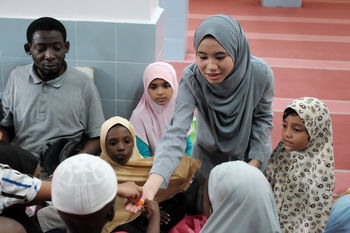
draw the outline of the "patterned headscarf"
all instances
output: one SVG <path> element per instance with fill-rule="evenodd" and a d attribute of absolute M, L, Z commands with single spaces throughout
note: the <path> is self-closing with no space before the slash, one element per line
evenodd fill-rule
<path fill-rule="evenodd" d="M 330 114 L 326 105 L 318 99 L 309 97 L 304 97 L 293 101 L 288 107 L 295 110 L 304 123 L 304 125 L 310 137 L 309 143 L 307 147 L 301 151 L 288 151 L 284 149 L 283 142 L 280 142 L 273 152 L 266 171 L 266 175 L 271 184 L 275 196 L 282 232 L 323 232 L 327 220 L 332 206 L 332 200 L 334 185 L 334 159 L 333 150 L 332 127 Z"/>

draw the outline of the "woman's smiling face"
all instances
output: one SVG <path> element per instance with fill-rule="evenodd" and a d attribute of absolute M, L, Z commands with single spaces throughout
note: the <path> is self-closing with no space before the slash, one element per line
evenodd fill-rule
<path fill-rule="evenodd" d="M 232 58 L 228 54 L 226 51 L 216 39 L 212 37 L 205 37 L 200 43 L 197 49 L 196 54 L 196 62 L 201 73 L 207 79 L 209 83 L 221 83 L 232 71 L 234 67 L 234 62 Z"/>

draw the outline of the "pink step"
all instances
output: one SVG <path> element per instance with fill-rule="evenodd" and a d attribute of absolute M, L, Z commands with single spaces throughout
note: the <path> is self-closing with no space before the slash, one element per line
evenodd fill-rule
<path fill-rule="evenodd" d="M 337 37 L 339 42 L 332 42 L 332 38 L 322 37 L 314 37 L 314 39 L 307 37 L 304 42 L 301 36 L 296 39 L 286 40 L 286 35 L 277 37 L 276 35 L 258 35 L 254 34 L 251 38 L 247 35 L 252 55 L 261 57 L 301 59 L 316 60 L 325 60 L 350 61 L 350 37 Z M 193 54 L 195 53 L 193 46 L 193 35 L 189 35 L 187 43 L 188 53 Z M 274 36 L 276 38 L 271 39 Z"/>
<path fill-rule="evenodd" d="M 243 15 L 266 16 L 279 16 L 283 17 L 286 16 L 312 18 L 327 18 L 350 19 L 350 4 L 344 0 L 329 0 L 327 1 L 303 0 L 302 8 L 287 8 L 265 7 L 260 7 L 260 0 L 220 0 L 220 5 L 217 1 L 203 0 L 191 0 L 189 3 L 189 12 L 192 14 L 217 14 L 219 13 L 233 15 Z"/>
<path fill-rule="evenodd" d="M 314 18 L 316 19 L 304 18 L 291 17 L 253 16 L 239 16 L 232 15 L 235 19 L 239 21 L 245 33 L 261 33 L 284 34 L 310 35 L 323 36 L 329 35 L 330 36 L 350 36 L 350 32 L 349 28 L 350 20 L 338 19 Z M 193 14 L 189 14 L 189 20 L 188 31 L 194 31 L 198 27 L 199 23 L 210 15 Z M 336 23 L 336 27 L 334 26 Z"/>

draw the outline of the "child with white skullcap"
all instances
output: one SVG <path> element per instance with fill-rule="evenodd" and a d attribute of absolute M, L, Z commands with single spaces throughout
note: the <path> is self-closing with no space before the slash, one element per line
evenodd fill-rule
<path fill-rule="evenodd" d="M 135 189 L 135 186 L 125 188 L 125 186 L 118 187 L 117 178 L 115 173 L 111 166 L 106 162 L 98 157 L 86 154 L 79 154 L 64 160 L 55 170 L 52 181 L 52 201 L 60 216 L 67 226 L 67 233 L 74 233 L 86 232 L 95 233 L 100 233 L 103 227 L 107 222 L 112 220 L 114 216 L 114 202 L 116 195 L 137 196 L 141 195 L 141 190 Z M 123 190 L 117 190 L 121 188 Z"/>

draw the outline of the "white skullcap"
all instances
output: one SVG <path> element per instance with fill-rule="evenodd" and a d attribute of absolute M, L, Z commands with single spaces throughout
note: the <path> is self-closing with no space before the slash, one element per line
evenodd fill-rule
<path fill-rule="evenodd" d="M 52 203 L 57 209 L 63 212 L 72 214 L 83 215 L 94 213 L 101 209 L 108 203 L 114 199 L 117 193 L 117 178 L 115 173 L 111 166 L 105 161 L 96 156 L 85 154 L 78 154 L 63 161 L 56 169 L 53 175 L 52 184 Z"/>

